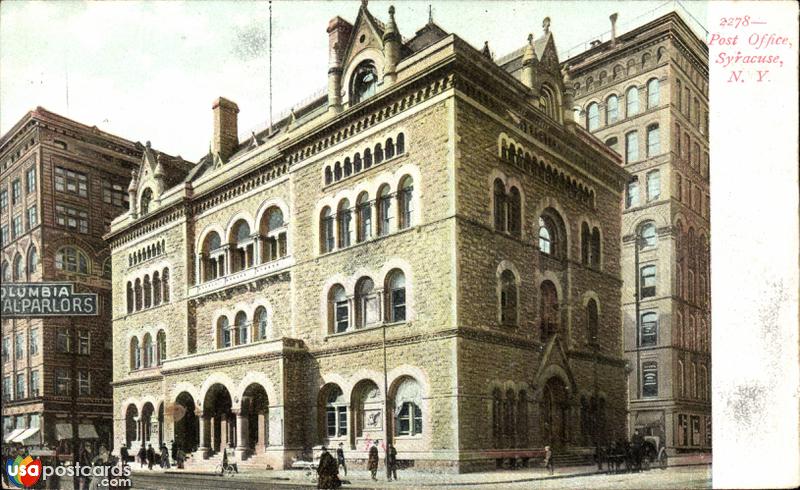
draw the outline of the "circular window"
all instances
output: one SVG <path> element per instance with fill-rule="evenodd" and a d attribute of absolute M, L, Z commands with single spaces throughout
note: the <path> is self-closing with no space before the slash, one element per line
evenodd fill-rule
<path fill-rule="evenodd" d="M 363 34 L 362 34 L 359 39 L 360 44 L 361 43 L 364 43 L 366 38 L 367 37 Z"/>

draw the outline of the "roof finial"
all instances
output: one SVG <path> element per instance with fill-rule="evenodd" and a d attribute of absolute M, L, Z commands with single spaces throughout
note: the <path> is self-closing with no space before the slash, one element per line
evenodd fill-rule
<path fill-rule="evenodd" d="M 482 54 L 487 57 L 487 58 L 492 59 L 492 57 L 490 49 L 488 43 L 488 41 L 485 41 L 484 46 L 482 50 Z"/>
<path fill-rule="evenodd" d="M 395 9 L 393 5 L 392 4 L 389 8 L 388 12 L 391 18 L 393 18 L 395 13 Z"/>
<path fill-rule="evenodd" d="M 367 9 L 368 4 L 368 0 L 361 0 L 361 8 L 363 9 Z"/>
<path fill-rule="evenodd" d="M 532 45 L 533 43 L 534 37 L 532 33 L 529 33 L 528 38 L 528 43 Z"/>
<path fill-rule="evenodd" d="M 542 25 L 544 32 L 545 35 L 549 33 L 551 21 L 549 17 L 545 17 L 543 21 Z"/>
<path fill-rule="evenodd" d="M 432 6 L 433 5 L 429 4 L 429 13 L 428 24 L 433 24 L 433 17 L 432 10 Z"/>

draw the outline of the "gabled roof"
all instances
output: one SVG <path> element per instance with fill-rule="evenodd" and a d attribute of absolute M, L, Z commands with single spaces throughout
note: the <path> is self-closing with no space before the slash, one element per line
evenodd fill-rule
<path fill-rule="evenodd" d="M 188 173 L 192 170 L 193 166 L 192 162 L 185 161 L 180 157 L 174 157 L 165 153 L 152 149 L 149 141 L 143 146 L 137 144 L 143 152 L 138 174 L 140 181 L 145 174 L 149 172 L 153 174 L 160 173 L 164 181 L 165 188 L 170 188 L 182 182 Z"/>
<path fill-rule="evenodd" d="M 521 71 L 523 63 L 523 55 L 527 46 L 522 46 L 514 51 L 499 58 L 496 62 L 500 67 L 519 78 L 518 73 Z M 555 51 L 554 41 L 552 32 L 548 31 L 547 33 L 534 40 L 533 45 L 536 58 L 541 61 L 555 53 L 557 58 Z M 551 55 L 551 49 L 553 52 Z"/>
<path fill-rule="evenodd" d="M 410 53 L 415 53 L 420 51 L 444 38 L 450 35 L 434 22 L 431 21 L 415 33 L 415 36 L 405 42 L 404 46 L 407 47 Z"/>

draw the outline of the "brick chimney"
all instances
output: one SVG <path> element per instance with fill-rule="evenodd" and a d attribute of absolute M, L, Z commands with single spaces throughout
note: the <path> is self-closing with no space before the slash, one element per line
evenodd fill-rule
<path fill-rule="evenodd" d="M 220 96 L 212 105 L 214 125 L 214 130 L 211 147 L 212 153 L 218 154 L 224 162 L 234 154 L 238 146 L 238 115 L 239 110 L 237 104 Z"/>
<path fill-rule="evenodd" d="M 612 14 L 609 17 L 611 24 L 611 44 L 614 45 L 617 43 L 616 34 L 616 23 L 618 16 L 616 12 Z"/>

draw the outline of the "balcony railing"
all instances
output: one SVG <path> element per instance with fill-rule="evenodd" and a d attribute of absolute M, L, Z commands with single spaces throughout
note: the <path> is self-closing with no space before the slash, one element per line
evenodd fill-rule
<path fill-rule="evenodd" d="M 269 275 L 288 268 L 294 265 L 294 257 L 288 256 L 276 260 L 264 263 L 193 286 L 188 289 L 188 297 L 191 298 L 253 280 L 253 279 Z"/>

